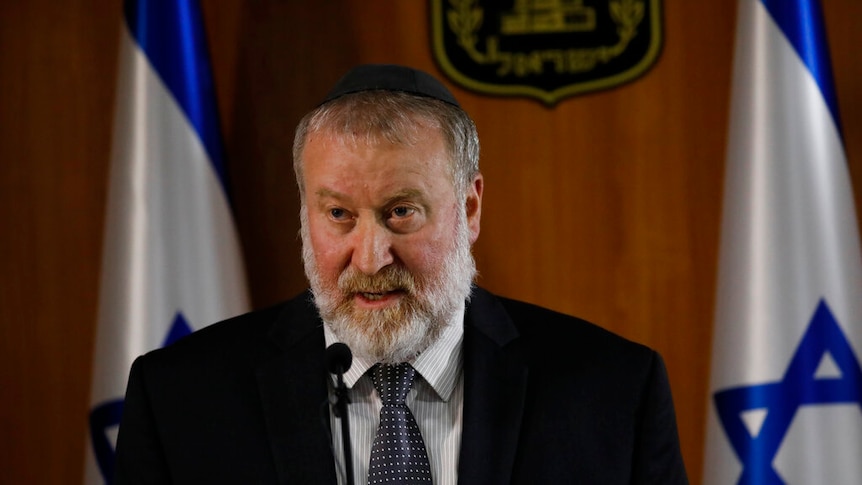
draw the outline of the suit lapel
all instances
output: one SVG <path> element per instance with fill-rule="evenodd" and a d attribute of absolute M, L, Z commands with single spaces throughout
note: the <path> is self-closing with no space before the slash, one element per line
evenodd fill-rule
<path fill-rule="evenodd" d="M 336 480 L 329 428 L 329 414 L 325 405 L 328 395 L 323 355 L 325 343 L 320 321 L 309 295 L 305 294 L 289 302 L 274 325 L 270 336 L 279 350 L 274 357 L 258 367 L 256 375 L 267 429 L 280 483 L 335 484 Z"/>
<path fill-rule="evenodd" d="M 506 311 L 495 297 L 478 288 L 474 288 L 473 296 L 466 312 L 464 346 L 464 401 L 462 442 L 459 464 L 459 482 L 467 484 L 496 483 L 510 483 L 514 464 L 523 411 L 528 372 L 526 358 L 518 337 L 518 332 Z"/>

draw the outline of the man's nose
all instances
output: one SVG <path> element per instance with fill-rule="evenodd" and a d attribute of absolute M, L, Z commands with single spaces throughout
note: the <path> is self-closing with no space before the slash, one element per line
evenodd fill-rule
<path fill-rule="evenodd" d="M 352 264 L 365 274 L 374 274 L 394 261 L 391 244 L 391 233 L 376 221 L 365 220 L 358 223 L 354 234 L 356 238 L 352 258 Z"/>

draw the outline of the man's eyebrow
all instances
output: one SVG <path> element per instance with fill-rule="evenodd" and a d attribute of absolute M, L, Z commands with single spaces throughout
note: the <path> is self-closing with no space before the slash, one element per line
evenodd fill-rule
<path fill-rule="evenodd" d="M 408 199 L 424 199 L 423 192 L 417 189 L 404 189 L 397 192 L 391 196 L 387 199 L 387 203 L 391 203 L 395 201 L 403 200 Z"/>
<path fill-rule="evenodd" d="M 386 200 L 387 204 L 396 201 L 408 199 L 424 199 L 423 193 L 421 190 L 413 188 L 407 188 L 399 191 L 389 196 Z M 345 194 L 326 188 L 321 188 L 314 192 L 319 198 L 329 198 L 339 200 L 346 200 L 351 198 Z"/>
<path fill-rule="evenodd" d="M 325 198 L 332 198 L 340 200 L 344 200 L 348 198 L 347 196 L 339 192 L 334 191 L 330 189 L 324 188 L 319 188 L 315 193 L 318 197 Z"/>

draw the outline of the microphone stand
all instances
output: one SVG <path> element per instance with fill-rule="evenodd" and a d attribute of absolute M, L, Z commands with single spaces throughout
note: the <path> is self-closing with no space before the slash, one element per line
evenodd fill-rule
<path fill-rule="evenodd" d="M 354 485 L 351 443 L 350 438 L 349 415 L 347 407 L 350 401 L 343 379 L 343 372 L 340 365 L 336 374 L 337 378 L 337 383 L 335 391 L 336 401 L 334 408 L 334 415 L 341 420 L 342 439 L 345 469 L 345 473 L 347 481 L 347 485 Z"/>
<path fill-rule="evenodd" d="M 333 404 L 333 413 L 335 417 L 341 420 L 342 440 L 346 481 L 348 485 L 354 485 L 351 442 L 350 438 L 349 415 L 347 407 L 350 401 L 347 388 L 343 379 L 343 374 L 352 366 L 352 354 L 348 346 L 342 343 L 336 343 L 329 346 L 326 350 L 326 366 L 329 372 L 336 375 L 335 400 Z"/>

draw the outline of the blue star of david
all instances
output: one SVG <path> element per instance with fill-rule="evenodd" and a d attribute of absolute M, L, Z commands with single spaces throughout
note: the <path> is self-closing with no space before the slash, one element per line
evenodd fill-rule
<path fill-rule="evenodd" d="M 124 399 L 116 399 L 104 402 L 94 407 L 90 414 L 89 424 L 94 453 L 100 472 L 107 485 L 112 485 L 114 472 L 115 449 L 107 433 L 109 428 L 119 425 L 121 421 Z M 192 333 L 192 329 L 181 312 L 177 312 L 165 338 L 162 347 L 168 346 L 183 337 Z"/>
<path fill-rule="evenodd" d="M 783 484 L 784 482 L 773 467 L 772 463 L 797 411 L 802 405 L 858 403 L 862 408 L 862 369 L 851 347 L 825 301 L 821 300 L 801 341 L 781 381 L 723 390 L 715 393 L 714 400 L 722 425 L 743 467 L 738 484 Z M 742 412 L 755 409 L 767 409 L 766 417 L 757 436 L 751 436 L 742 419 Z M 842 375 L 837 378 L 816 378 L 815 374 L 823 356 L 829 352 Z"/>

